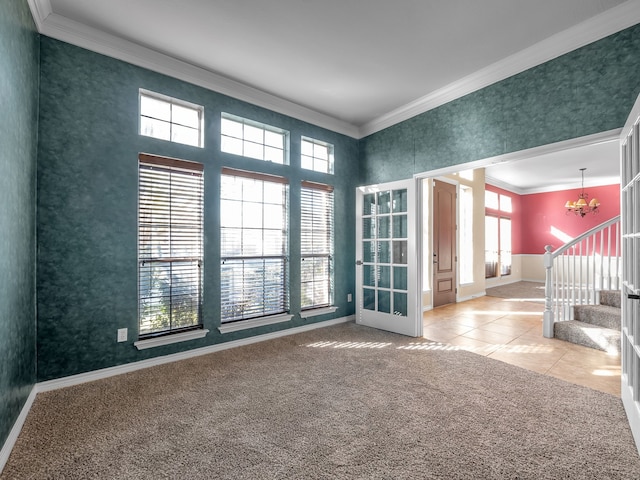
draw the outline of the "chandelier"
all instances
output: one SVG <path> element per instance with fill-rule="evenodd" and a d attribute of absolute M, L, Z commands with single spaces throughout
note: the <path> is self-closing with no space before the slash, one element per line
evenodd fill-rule
<path fill-rule="evenodd" d="M 582 217 L 589 213 L 597 214 L 600 203 L 596 197 L 588 201 L 588 194 L 584 192 L 584 172 L 587 168 L 582 168 L 580 169 L 582 176 L 582 188 L 578 200 L 574 201 L 568 200 L 565 205 L 568 214 L 573 213 Z"/>

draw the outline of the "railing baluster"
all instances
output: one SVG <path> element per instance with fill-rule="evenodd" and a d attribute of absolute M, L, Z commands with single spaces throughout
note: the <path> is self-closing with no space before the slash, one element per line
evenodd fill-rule
<path fill-rule="evenodd" d="M 552 252 L 552 246 L 546 246 L 544 255 L 545 277 L 545 307 L 543 329 L 544 337 L 553 337 L 553 323 L 573 319 L 573 304 L 593 304 L 598 301 L 599 291 L 605 289 L 619 288 L 619 282 L 621 266 L 620 241 L 620 220 L 618 216 L 589 231 Z M 598 272 L 597 256 L 600 255 L 600 267 Z M 637 280 L 640 285 L 640 272 Z M 612 242 L 615 241 L 615 249 Z M 607 258 L 605 262 L 605 250 Z"/>
<path fill-rule="evenodd" d="M 604 234 L 604 230 L 601 230 L 600 233 L 600 268 L 599 283 L 600 289 L 604 289 Z M 594 252 L 595 254 L 595 250 L 594 248 Z"/>

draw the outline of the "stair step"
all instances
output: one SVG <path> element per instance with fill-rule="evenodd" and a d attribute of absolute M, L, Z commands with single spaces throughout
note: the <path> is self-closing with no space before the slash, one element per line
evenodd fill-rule
<path fill-rule="evenodd" d="M 619 308 L 621 307 L 621 290 L 601 290 L 599 293 L 600 305 L 606 305 L 611 306 Z"/>
<path fill-rule="evenodd" d="M 621 309 L 616 307 L 605 305 L 576 305 L 574 308 L 574 320 L 576 320 L 595 325 L 615 330 L 620 331 L 621 327 Z"/>
<path fill-rule="evenodd" d="M 621 334 L 619 329 L 617 330 L 607 328 L 576 320 L 556 322 L 554 325 L 554 337 L 563 340 L 576 344 L 616 354 L 620 353 Z"/>

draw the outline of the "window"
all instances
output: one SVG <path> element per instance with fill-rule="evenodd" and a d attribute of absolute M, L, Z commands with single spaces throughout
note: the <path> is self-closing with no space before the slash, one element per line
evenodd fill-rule
<path fill-rule="evenodd" d="M 301 164 L 302 168 L 323 173 L 333 174 L 333 145 L 306 137 L 301 137 Z"/>
<path fill-rule="evenodd" d="M 223 112 L 221 120 L 221 150 L 224 152 L 280 164 L 288 164 L 287 149 L 288 131 L 231 115 Z"/>
<path fill-rule="evenodd" d="M 460 274 L 461 276 L 460 281 L 464 284 L 473 283 L 474 279 L 473 274 L 473 252 L 474 248 L 473 235 L 473 188 L 461 184 L 460 189 L 461 194 L 460 209 Z"/>
<path fill-rule="evenodd" d="M 221 309 L 222 323 L 284 313 L 288 311 L 287 238 L 287 199 L 288 181 L 282 177 L 227 168 L 223 168 L 221 179 Z"/>
<path fill-rule="evenodd" d="M 331 305 L 333 300 L 333 200 L 333 187 L 327 185 L 304 181 L 302 185 L 301 192 L 301 309 L 307 309 L 323 307 Z"/>
<path fill-rule="evenodd" d="M 182 331 L 201 327 L 202 258 L 203 254 L 203 164 L 142 154 L 139 157 L 138 247 L 139 279 L 139 334 L 141 338 Z"/>
<path fill-rule="evenodd" d="M 487 190 L 486 189 L 485 194 L 485 278 L 491 278 L 501 276 L 510 275 L 512 266 L 511 235 L 511 226 L 512 200 L 510 196 Z"/>
<path fill-rule="evenodd" d="M 203 147 L 203 124 L 204 108 L 194 104 L 141 89 L 139 94 L 140 108 L 140 134 L 163 140 L 199 147 Z"/>
<path fill-rule="evenodd" d="M 492 191 L 486 190 L 485 191 L 485 208 L 494 210 L 498 210 L 499 208 L 499 197 L 497 193 Z"/>

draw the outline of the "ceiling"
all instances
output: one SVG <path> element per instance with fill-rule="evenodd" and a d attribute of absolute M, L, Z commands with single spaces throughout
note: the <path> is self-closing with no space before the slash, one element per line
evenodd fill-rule
<path fill-rule="evenodd" d="M 580 168 L 586 168 L 584 175 L 584 187 L 616 184 L 620 184 L 619 141 L 615 131 L 602 141 L 596 140 L 592 143 L 553 150 L 548 153 L 534 153 L 530 156 L 525 156 L 521 159 L 491 164 L 485 167 L 486 182 L 501 187 L 519 194 L 527 194 L 578 188 L 582 185 Z"/>
<path fill-rule="evenodd" d="M 640 0 L 393 0 L 326 0 L 322 1 L 300 0 L 74 0 L 27 0 L 40 33 L 211 89 L 356 138 L 370 134 L 640 22 Z"/>

